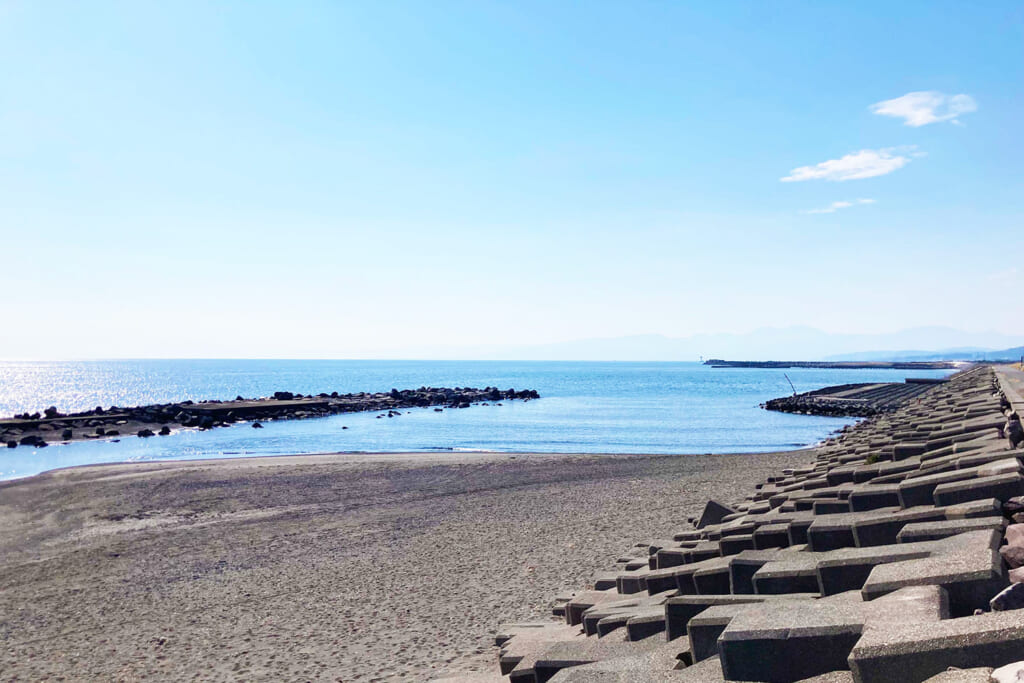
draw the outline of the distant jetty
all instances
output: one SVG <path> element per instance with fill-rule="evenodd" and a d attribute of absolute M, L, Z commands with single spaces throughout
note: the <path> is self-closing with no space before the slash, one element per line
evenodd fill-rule
<path fill-rule="evenodd" d="M 444 388 L 420 387 L 419 389 L 373 393 L 323 393 L 312 395 L 280 391 L 269 397 L 247 399 L 239 395 L 233 400 L 187 401 L 126 408 L 115 406 L 65 414 L 52 406 L 41 412 L 20 414 L 0 421 L 0 442 L 10 448 L 21 446 L 43 447 L 51 443 L 90 439 L 108 439 L 124 436 L 150 437 L 169 434 L 174 427 L 205 429 L 228 426 L 236 422 L 253 421 L 253 427 L 261 426 L 256 420 L 300 419 L 346 413 L 381 411 L 380 417 L 396 417 L 400 409 L 435 406 L 435 410 L 467 408 L 474 404 L 507 400 L 527 400 L 540 398 L 536 390 L 499 389 L 495 387 L 475 388 Z"/>
<path fill-rule="evenodd" d="M 918 370 L 943 369 L 957 369 L 964 364 L 951 361 L 903 362 L 871 362 L 851 361 L 829 362 L 801 361 L 734 361 L 718 359 L 708 359 L 703 364 L 716 368 L 764 368 L 775 369 L 798 368 L 831 369 L 895 369 Z"/>

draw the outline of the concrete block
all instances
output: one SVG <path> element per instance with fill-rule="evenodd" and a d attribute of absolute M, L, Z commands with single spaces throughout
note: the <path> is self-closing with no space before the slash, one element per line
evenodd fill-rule
<path fill-rule="evenodd" d="M 897 542 L 902 543 L 912 543 L 936 540 L 971 531 L 986 530 L 993 529 L 998 531 L 1003 529 L 1006 523 L 1004 519 L 995 517 L 972 519 L 959 519 L 910 523 L 903 527 L 897 536 Z"/>
<path fill-rule="evenodd" d="M 728 595 L 710 596 L 679 596 L 668 598 L 665 603 L 666 639 L 671 640 L 687 635 L 687 628 L 690 620 L 710 607 L 718 605 L 729 605 L 748 604 L 765 601 L 765 597 L 753 596 L 736 596 Z"/>
<path fill-rule="evenodd" d="M 971 532 L 928 543 L 933 550 L 930 557 L 879 565 L 872 570 L 862 590 L 865 600 L 871 600 L 906 586 L 938 585 L 948 591 L 951 613 L 956 617 L 972 614 L 974 610 L 988 608 L 988 600 L 1009 584 L 998 550 L 1001 534 L 992 530 Z"/>
<path fill-rule="evenodd" d="M 898 534 L 906 524 L 917 522 L 939 521 L 944 519 L 944 514 L 942 510 L 929 505 L 862 519 L 853 522 L 853 528 L 856 545 L 860 547 L 870 547 L 888 545 L 897 543 Z"/>
<path fill-rule="evenodd" d="M 971 501 L 979 500 L 996 499 L 1001 501 L 1024 494 L 1024 475 L 1017 473 L 1008 474 L 986 477 L 981 477 L 960 482 L 951 482 L 937 486 L 933 494 L 935 505 L 940 506 L 954 505 Z"/>
<path fill-rule="evenodd" d="M 743 535 L 723 536 L 719 543 L 720 551 L 722 556 L 736 555 L 744 550 L 751 550 L 755 548 L 754 539 L 753 534 L 741 534 Z"/>
<path fill-rule="evenodd" d="M 784 559 L 774 560 L 766 563 L 756 571 L 753 577 L 753 582 L 756 595 L 778 595 L 796 593 L 813 593 L 817 594 L 820 589 L 817 571 L 817 560 L 812 553 L 794 553 Z"/>
<path fill-rule="evenodd" d="M 878 628 L 868 628 L 851 653 L 849 661 L 856 681 L 863 683 L 878 681 L 922 681 L 946 671 L 950 667 L 965 669 L 980 667 L 1000 667 L 1020 660 L 1024 649 L 1024 621 L 1015 612 L 995 612 L 940 621 L 923 628 L 918 624 L 895 621 Z"/>
<path fill-rule="evenodd" d="M 737 512 L 736 509 L 711 499 L 705 506 L 704 510 L 696 526 L 699 530 L 711 524 L 720 524 L 726 516 Z"/>
<path fill-rule="evenodd" d="M 898 493 L 898 484 L 871 484 L 858 487 L 851 493 L 849 500 L 850 509 L 854 512 L 867 511 L 900 506 L 900 499 Z"/>
<path fill-rule="evenodd" d="M 899 505 L 904 508 L 929 505 L 934 505 L 933 493 L 936 487 L 941 484 L 965 480 L 976 476 L 976 472 L 971 470 L 954 470 L 906 479 L 898 487 Z"/>
<path fill-rule="evenodd" d="M 790 522 L 782 522 L 773 524 L 765 524 L 756 529 L 753 534 L 754 549 L 761 550 L 772 548 L 784 548 L 790 546 L 789 534 Z"/>
<path fill-rule="evenodd" d="M 859 605 L 831 604 L 818 600 L 811 603 L 777 601 L 767 606 L 753 606 L 739 612 L 726 625 L 718 641 L 719 656 L 724 679 L 736 681 L 766 681 L 770 683 L 790 683 L 847 667 L 848 655 L 860 637 L 863 626 L 863 615 Z"/>

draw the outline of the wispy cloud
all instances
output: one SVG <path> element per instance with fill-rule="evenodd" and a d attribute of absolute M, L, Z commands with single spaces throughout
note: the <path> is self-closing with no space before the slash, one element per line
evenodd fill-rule
<path fill-rule="evenodd" d="M 913 147 L 905 148 L 887 148 L 875 150 L 861 150 L 833 160 L 829 160 L 812 166 L 799 167 L 792 170 L 789 175 L 781 178 L 781 182 L 797 182 L 811 180 L 845 181 L 886 175 L 904 166 L 911 160 L 911 156 L 920 156 L 913 153 Z"/>
<path fill-rule="evenodd" d="M 971 96 L 965 94 L 949 95 L 935 91 L 918 91 L 908 93 L 900 97 L 872 104 L 869 109 L 876 114 L 904 119 L 904 125 L 916 127 L 938 122 L 949 121 L 958 125 L 962 125 L 957 117 L 977 110 L 977 104 Z"/>
<path fill-rule="evenodd" d="M 834 213 L 839 210 L 859 205 L 874 204 L 877 200 L 866 198 L 846 201 L 836 201 L 831 203 L 828 207 L 816 209 L 807 210 L 800 212 L 806 214 L 825 214 Z"/>

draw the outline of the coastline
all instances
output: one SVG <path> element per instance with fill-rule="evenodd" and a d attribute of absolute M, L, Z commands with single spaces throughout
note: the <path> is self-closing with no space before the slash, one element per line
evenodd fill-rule
<path fill-rule="evenodd" d="M 807 464 L 813 449 L 756 455 L 616 455 L 512 453 L 378 453 L 277 456 L 79 466 L 0 483 L 0 613 L 12 616 L 0 625 L 6 646 L 0 666 L 9 675 L 35 679 L 62 673 L 74 677 L 176 677 L 201 671 L 206 678 L 297 678 L 384 680 L 494 670 L 493 632 L 499 622 L 546 618 L 552 596 L 588 583 L 640 540 L 684 528 L 709 497 L 730 497 L 784 468 Z M 53 638 L 68 638 L 58 653 Z"/>

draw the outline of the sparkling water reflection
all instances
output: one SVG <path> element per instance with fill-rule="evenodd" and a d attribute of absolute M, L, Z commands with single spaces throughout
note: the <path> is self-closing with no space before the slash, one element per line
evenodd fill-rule
<path fill-rule="evenodd" d="M 0 478 L 20 477 L 59 467 L 101 462 L 222 457 L 344 451 L 421 451 L 468 450 L 619 453 L 726 453 L 789 449 L 815 443 L 851 420 L 771 413 L 758 408 L 761 402 L 790 392 L 785 372 L 799 391 L 848 382 L 901 381 L 909 373 L 895 370 L 714 369 L 695 363 L 669 363 L 370 361 L 189 360 L 0 362 L 0 416 L 55 405 L 62 410 L 176 401 L 262 396 L 281 390 L 305 393 L 373 391 L 431 386 L 488 386 L 539 390 L 543 399 L 459 410 L 414 409 L 396 418 L 377 419 L 375 414 L 351 414 L 318 419 L 266 423 L 262 431 L 243 425 L 205 432 L 183 431 L 166 437 L 69 444 L 37 450 L 23 447 L 0 451 Z M 940 377 L 946 371 L 913 371 L 912 376 Z"/>

